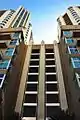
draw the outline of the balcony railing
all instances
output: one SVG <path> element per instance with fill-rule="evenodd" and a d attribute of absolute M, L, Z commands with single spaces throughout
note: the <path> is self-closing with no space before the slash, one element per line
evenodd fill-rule
<path fill-rule="evenodd" d="M 6 74 L 0 74 L 0 88 L 1 88 L 4 82 Z"/>
<path fill-rule="evenodd" d="M 17 43 L 17 39 L 13 40 L 11 40 L 10 45 L 17 45 L 18 41 Z"/>
<path fill-rule="evenodd" d="M 5 56 L 13 56 L 14 52 L 15 52 L 15 48 L 8 48 L 5 53 Z"/>
<path fill-rule="evenodd" d="M 69 38 L 71 38 L 73 36 L 73 32 L 71 31 L 63 31 L 63 36 Z"/>
<path fill-rule="evenodd" d="M 8 69 L 10 64 L 11 60 L 4 60 L 0 61 L 0 69 Z"/>
<path fill-rule="evenodd" d="M 80 53 L 79 49 L 75 46 L 68 46 L 69 55 L 70 54 L 80 54 Z"/>
<path fill-rule="evenodd" d="M 71 63 L 72 61 L 73 68 L 79 68 L 80 70 L 80 58 L 74 57 L 72 58 L 71 59 Z"/>

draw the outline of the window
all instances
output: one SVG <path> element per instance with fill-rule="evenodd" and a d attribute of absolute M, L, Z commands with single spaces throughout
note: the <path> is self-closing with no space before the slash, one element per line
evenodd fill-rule
<path fill-rule="evenodd" d="M 20 24 L 19 26 L 20 28 L 23 24 L 27 15 L 27 11 L 26 11 Z"/>
<path fill-rule="evenodd" d="M 71 58 L 71 63 L 72 61 L 73 68 L 80 68 L 80 58 L 79 58 L 73 57 L 75 58 Z"/>
<path fill-rule="evenodd" d="M 71 44 L 74 43 L 74 40 L 70 38 L 69 39 L 65 39 L 65 41 L 67 44 Z"/>
<path fill-rule="evenodd" d="M 14 53 L 15 48 L 8 48 L 5 53 L 6 56 L 12 56 Z"/>
<path fill-rule="evenodd" d="M 4 74 L 0 74 L 0 89 L 2 86 L 6 75 Z"/>
<path fill-rule="evenodd" d="M 25 9 L 24 11 L 23 9 L 16 21 L 14 25 L 13 26 L 13 27 L 17 27 L 17 25 L 18 25 L 21 18 L 24 13 Z"/>
<path fill-rule="evenodd" d="M 8 69 L 10 64 L 10 61 L 12 60 L 3 60 L 5 61 L 1 61 L 0 64 L 0 69 Z"/>
<path fill-rule="evenodd" d="M 63 36 L 66 37 L 72 37 L 73 36 L 73 32 L 71 31 L 63 31 Z"/>
<path fill-rule="evenodd" d="M 79 54 L 80 53 L 78 49 L 74 46 L 69 46 L 68 49 L 69 53 L 72 54 Z"/>
<path fill-rule="evenodd" d="M 76 78 L 79 88 L 80 86 L 80 75 L 78 73 L 74 73 L 76 74 Z"/>
<path fill-rule="evenodd" d="M 17 44 L 17 40 L 11 40 L 10 45 L 16 45 Z"/>
<path fill-rule="evenodd" d="M 15 33 L 11 34 L 12 39 L 18 39 L 19 37 L 19 33 Z"/>

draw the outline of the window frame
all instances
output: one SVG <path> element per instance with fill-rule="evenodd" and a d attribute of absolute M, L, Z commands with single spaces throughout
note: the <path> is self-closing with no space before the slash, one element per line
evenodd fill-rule
<path fill-rule="evenodd" d="M 0 77 L 0 80 L 2 80 L 0 84 L 0 88 L 1 88 L 4 82 L 6 75 L 7 74 L 3 74 L 3 77 Z"/>
<path fill-rule="evenodd" d="M 80 77 L 78 73 L 74 73 L 76 74 L 76 78 L 79 88 L 80 86 L 80 80 L 79 79 Z"/>
<path fill-rule="evenodd" d="M 72 58 L 71 59 L 71 63 L 72 61 L 73 68 L 80 68 L 80 64 L 79 67 L 75 65 L 75 64 L 77 61 L 79 65 L 80 63 L 80 62 L 79 58 L 76 57 L 74 61 L 74 57 Z M 76 58 L 77 58 L 77 59 L 76 60 Z"/>
<path fill-rule="evenodd" d="M 1 63 L 4 64 L 4 61 L 8 61 L 8 63 L 6 67 L 7 68 L 0 68 L 0 70 L 3 70 L 8 69 L 11 62 L 11 58 L 10 60 L 5 60 L 1 62 L 0 61 L 0 65 Z"/>
<path fill-rule="evenodd" d="M 8 56 L 13 56 L 14 52 L 15 52 L 15 48 L 9 48 L 5 51 L 5 55 Z M 11 55 L 6 55 L 6 52 L 12 52 Z M 8 50 L 11 49 L 13 50 Z"/>
<path fill-rule="evenodd" d="M 69 55 L 70 54 L 80 54 L 80 53 L 77 47 L 75 46 L 68 46 Z M 75 52 L 70 51 L 73 50 Z M 72 48 L 71 49 L 71 47 L 72 47 Z"/>

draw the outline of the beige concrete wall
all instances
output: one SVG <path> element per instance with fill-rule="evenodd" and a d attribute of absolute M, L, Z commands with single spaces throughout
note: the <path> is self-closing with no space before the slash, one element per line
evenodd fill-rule
<path fill-rule="evenodd" d="M 22 73 L 21 78 L 20 82 L 21 81 L 20 83 L 19 90 L 16 103 L 15 112 L 19 112 L 17 113 L 21 114 L 21 110 L 23 101 L 24 94 L 25 86 L 27 78 L 28 70 L 30 58 L 32 47 L 32 42 L 31 40 L 28 46 L 27 51 L 27 52 L 25 56 L 25 59 Z"/>
<path fill-rule="evenodd" d="M 44 120 L 45 118 L 45 44 L 43 43 L 41 44 L 40 55 L 40 63 L 39 76 L 39 81 L 38 85 L 39 83 L 38 90 L 38 102 L 37 115 L 37 120 Z"/>
<path fill-rule="evenodd" d="M 8 117 L 13 114 L 16 103 L 18 91 L 20 82 L 23 69 L 24 62 L 27 49 L 27 45 L 26 47 L 22 42 L 19 47 L 19 49 L 18 53 L 16 57 L 13 61 L 12 63 L 12 67 L 8 73 L 7 72 L 7 77 L 5 81 L 4 92 L 4 112 L 5 120 L 7 120 L 7 116 Z"/>
<path fill-rule="evenodd" d="M 59 52 L 58 45 L 57 43 L 54 43 L 54 49 L 56 62 L 57 78 L 58 80 L 58 88 L 59 86 L 58 90 L 59 88 L 59 93 L 60 103 L 61 109 L 66 111 L 68 107 L 67 102 L 65 89 L 63 75 L 61 65 L 60 56 Z"/>
<path fill-rule="evenodd" d="M 67 13 L 70 19 L 73 24 L 74 25 L 78 25 L 78 24 L 74 18 L 69 10 L 67 10 Z"/>

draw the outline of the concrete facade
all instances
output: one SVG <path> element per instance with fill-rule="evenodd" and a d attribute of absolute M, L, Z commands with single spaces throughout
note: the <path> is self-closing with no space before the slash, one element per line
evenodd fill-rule
<path fill-rule="evenodd" d="M 62 16 L 64 20 L 67 24 L 66 25 L 62 25 L 64 24 L 62 21 L 59 21 L 60 20 L 58 17 L 58 24 L 59 27 L 58 27 L 60 32 L 58 34 L 59 38 L 58 36 L 59 41 L 58 46 L 60 58 L 62 70 L 64 83 L 65 87 L 65 89 L 67 100 L 69 113 L 72 114 L 72 112 L 75 116 L 75 119 L 78 120 L 80 119 L 80 102 L 79 100 L 80 96 L 80 92 L 79 81 L 80 83 L 79 77 L 78 77 L 80 75 L 80 71 L 79 62 L 74 60 L 80 59 L 79 56 L 80 58 L 80 53 L 77 51 L 80 50 L 80 31 L 79 20 L 80 22 L 79 18 L 80 10 L 79 6 L 74 6 L 72 7 L 73 6 L 69 7 L 66 13 Z M 76 74 L 79 75 L 77 76 L 76 77 Z M 60 24 L 59 24 L 60 22 L 62 23 Z M 67 17 L 64 17 L 65 16 Z"/>

